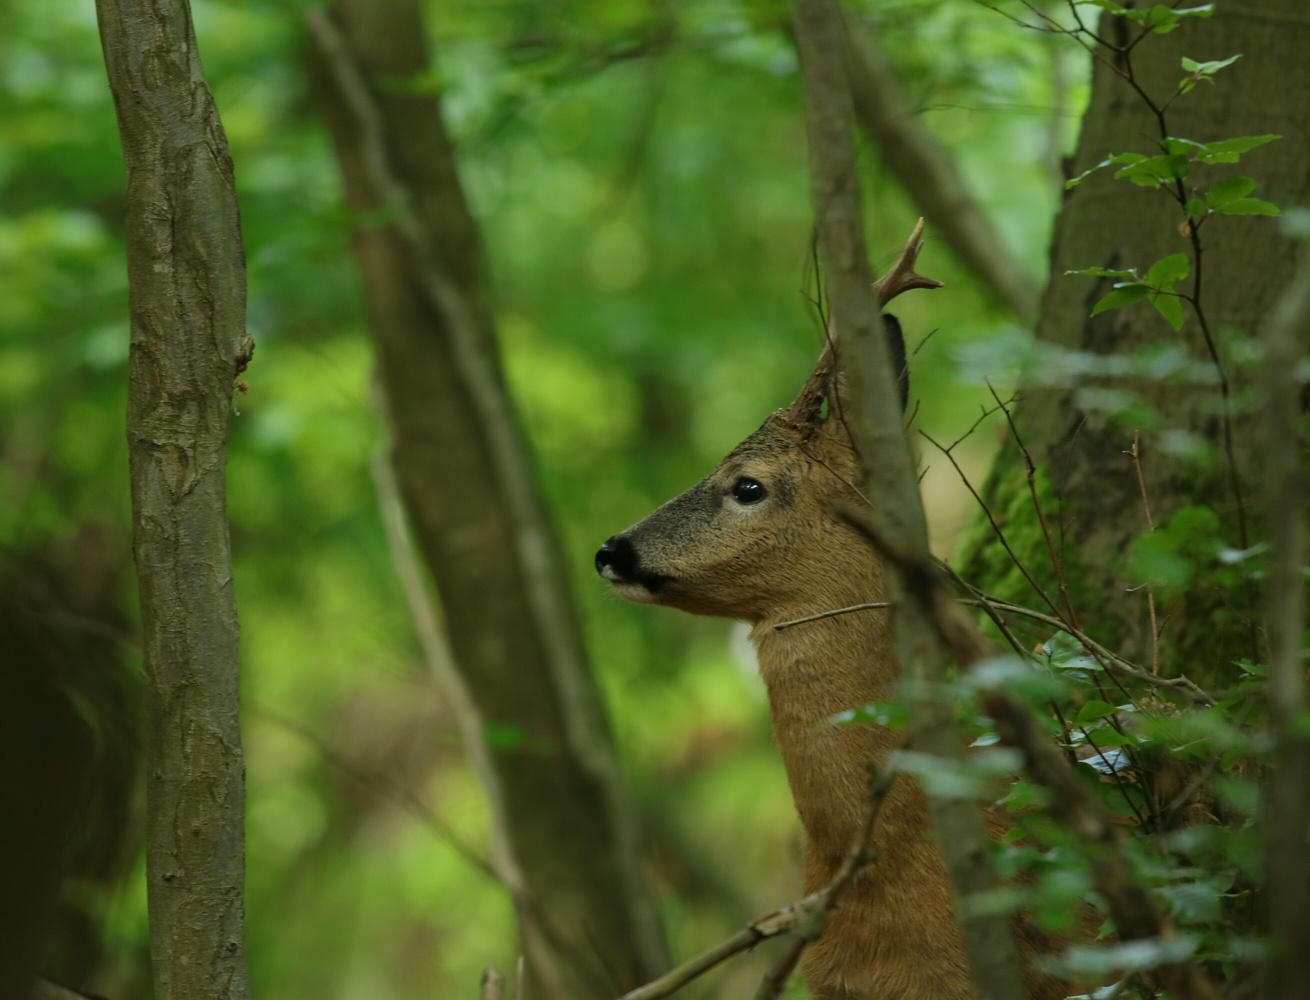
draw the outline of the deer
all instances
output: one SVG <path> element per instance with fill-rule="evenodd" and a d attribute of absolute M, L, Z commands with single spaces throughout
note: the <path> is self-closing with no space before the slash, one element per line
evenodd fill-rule
<path fill-rule="evenodd" d="M 868 767 L 885 765 L 902 736 L 884 726 L 830 724 L 845 710 L 892 698 L 898 675 L 888 612 L 873 610 L 831 616 L 778 629 L 774 626 L 838 609 L 887 601 L 886 571 L 872 547 L 839 512 L 848 504 L 863 503 L 860 462 L 843 419 L 839 357 L 830 335 L 816 366 L 793 403 L 773 413 L 702 481 L 602 544 L 595 557 L 596 571 L 627 601 L 747 621 L 768 697 L 773 732 L 804 834 L 804 892 L 813 893 L 832 882 L 859 832 L 869 789 Z M 814 1000 L 972 1000 L 974 995 L 942 856 L 931 836 L 931 819 L 924 791 L 909 775 L 900 775 L 890 786 L 871 839 L 877 860 L 855 876 L 819 937 L 802 953 L 801 971 Z M 921 220 L 896 265 L 874 285 L 881 308 L 908 289 L 940 286 L 913 270 L 922 245 Z M 908 391 L 904 341 L 896 318 L 883 314 L 904 408 Z M 1057 1000 L 1068 995 L 1063 984 L 1025 971 L 1028 1000 Z M 1005 830 L 998 820 L 988 818 L 994 837 Z"/>

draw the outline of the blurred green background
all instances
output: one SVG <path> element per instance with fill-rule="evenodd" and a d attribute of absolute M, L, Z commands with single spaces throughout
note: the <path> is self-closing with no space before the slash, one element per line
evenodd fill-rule
<path fill-rule="evenodd" d="M 798 830 L 750 657 L 730 624 L 621 604 L 592 572 L 597 544 L 696 480 L 798 387 L 817 351 L 806 152 L 794 55 L 766 1 L 466 0 L 431 5 L 432 85 L 438 86 L 485 243 L 507 374 L 575 573 L 573 586 L 625 765 L 652 834 L 651 865 L 675 955 L 686 956 L 797 890 Z M 482 851 L 487 814 L 447 713 L 423 667 L 383 533 L 371 464 L 384 447 L 370 393 L 372 363 L 333 156 L 307 93 L 298 0 L 192 0 L 199 43 L 235 158 L 249 267 L 249 328 L 259 345 L 230 439 L 230 512 L 242 633 L 243 693 L 249 792 L 247 921 L 254 993 L 277 998 L 473 996 L 483 966 L 513 967 L 513 917 L 505 896 L 447 843 L 425 811 Z M 9 0 L 0 13 L 0 558 L 12 567 L 44 566 L 55 581 L 96 581 L 77 625 L 108 637 L 130 706 L 136 661 L 124 415 L 128 335 L 122 229 L 124 171 L 90 1 Z M 923 123 L 951 150 L 975 195 L 1033 281 L 1044 281 L 1047 238 L 1060 195 L 1058 158 L 1071 144 L 1085 97 L 1086 55 L 969 0 L 864 0 Z M 1013 326 L 931 235 L 920 268 L 949 286 L 896 303 L 912 348 L 926 339 L 911 369 L 916 425 L 951 441 L 971 425 L 987 390 L 958 372 L 957 347 Z M 132 791 L 132 823 L 108 819 L 126 839 L 71 895 L 91 929 L 82 959 L 108 997 L 149 997 L 139 789 Z M 861 152 L 874 263 L 891 260 L 918 215 L 866 142 Z M 924 448 L 925 489 L 938 550 L 945 554 L 972 511 L 956 474 Z M 979 481 L 996 436 L 984 426 L 958 454 Z M 704 996 L 758 976 L 739 967 L 702 981 Z M 88 818 L 90 853 L 105 836 Z"/>

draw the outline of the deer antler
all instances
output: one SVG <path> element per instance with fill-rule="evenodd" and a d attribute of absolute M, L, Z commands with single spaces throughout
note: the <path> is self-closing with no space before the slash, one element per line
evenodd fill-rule
<path fill-rule="evenodd" d="M 913 270 L 923 246 L 924 218 L 919 218 L 896 263 L 891 270 L 875 281 L 873 286 L 878 298 L 880 306 L 884 306 L 902 292 L 917 288 L 934 289 L 944 286 L 942 282 L 919 274 Z"/>
<path fill-rule="evenodd" d="M 895 265 L 872 285 L 881 308 L 901 293 L 916 288 L 932 289 L 942 287 L 943 282 L 918 274 L 914 269 L 923 246 L 924 219 L 919 218 Z M 824 399 L 828 396 L 830 383 L 837 364 L 836 341 L 833 329 L 826 331 L 824 348 L 813 372 L 794 401 L 786 410 L 792 420 L 803 427 L 811 427 L 818 422 Z"/>

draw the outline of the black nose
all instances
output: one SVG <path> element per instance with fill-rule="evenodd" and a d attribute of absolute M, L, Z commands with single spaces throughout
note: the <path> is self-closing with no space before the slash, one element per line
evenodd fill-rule
<path fill-rule="evenodd" d="M 637 562 L 635 550 L 627 539 L 620 536 L 613 536 L 600 547 L 595 556 L 595 565 L 598 574 L 609 579 L 627 579 L 633 575 Z M 611 571 L 608 575 L 605 570 Z"/>

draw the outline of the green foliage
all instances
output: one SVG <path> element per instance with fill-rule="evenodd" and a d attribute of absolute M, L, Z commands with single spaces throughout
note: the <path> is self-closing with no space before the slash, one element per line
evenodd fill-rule
<path fill-rule="evenodd" d="M 1116 0 L 1074 0 L 1075 6 L 1092 6 L 1106 11 L 1112 15 L 1139 25 L 1143 31 L 1158 34 L 1166 34 L 1176 29 L 1186 18 L 1207 18 L 1213 15 L 1215 5 L 1211 3 L 1188 7 L 1173 6 L 1160 3 L 1140 8 L 1121 3 Z"/>
<path fill-rule="evenodd" d="M 1182 58 L 1181 63 L 1182 69 L 1190 75 L 1179 83 L 1179 94 L 1188 94 L 1199 82 L 1213 83 L 1215 74 L 1231 65 L 1241 58 L 1241 53 L 1222 60 L 1199 62 L 1186 57 Z"/>

